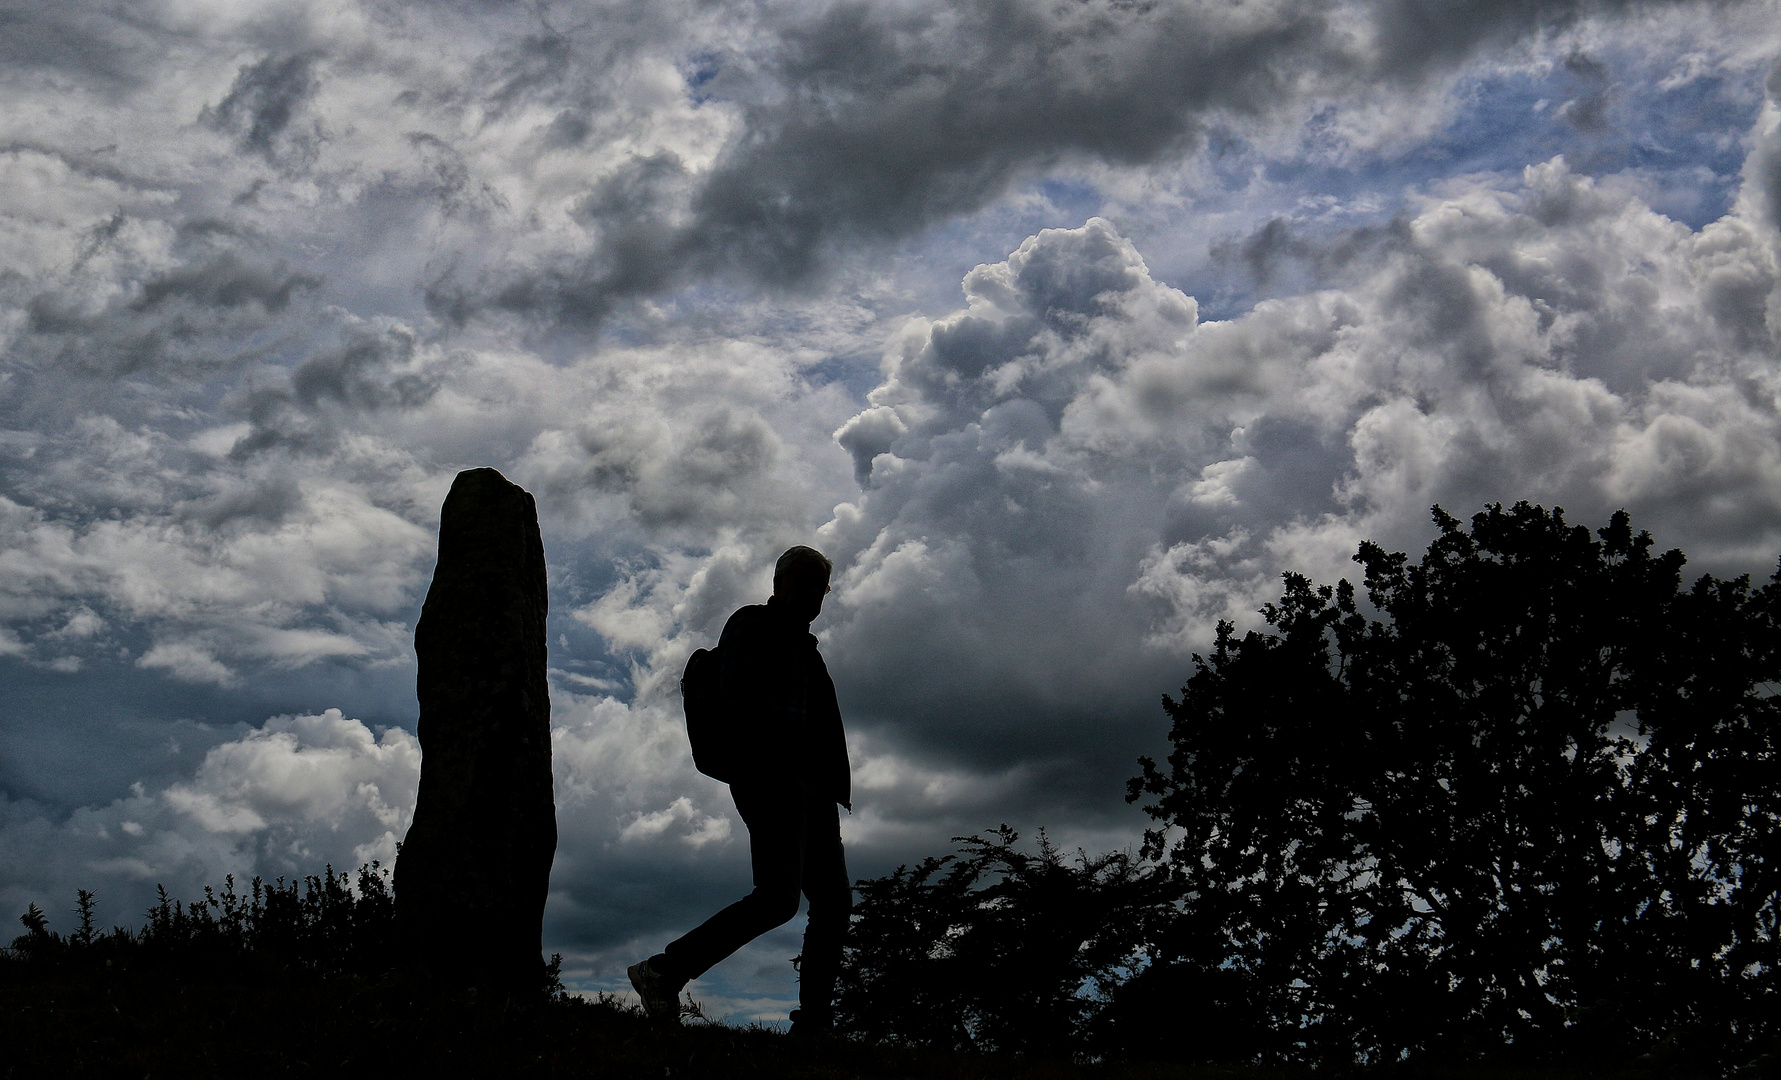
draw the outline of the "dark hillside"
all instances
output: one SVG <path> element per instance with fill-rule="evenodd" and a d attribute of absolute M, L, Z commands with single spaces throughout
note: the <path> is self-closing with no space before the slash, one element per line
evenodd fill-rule
<path fill-rule="evenodd" d="M 694 1024 L 677 1031 L 652 1026 L 633 1010 L 608 1002 L 561 998 L 520 1003 L 428 987 L 393 977 L 372 980 L 358 975 L 289 975 L 271 978 L 176 974 L 138 965 L 75 965 L 50 973 L 10 958 L 0 963 L 0 1078 L 145 1077 L 225 1078 L 296 1076 L 403 1076 L 753 1078 L 915 1078 L 939 1080 L 1271 1080 L 1322 1075 L 1313 1070 L 1159 1065 L 1098 1065 L 869 1045 L 846 1040 L 805 1046 L 771 1030 Z M 1452 1080 L 1565 1080 L 1576 1077 L 1686 1077 L 1670 1069 L 1522 1070 L 1464 1068 L 1370 1071 L 1374 1076 Z"/>
<path fill-rule="evenodd" d="M 392 973 L 374 977 L 352 972 L 185 963 L 107 934 L 85 947 L 73 945 L 52 961 L 10 950 L 0 967 L 0 1077 L 161 1077 L 394 1076 L 784 1078 L 1033 1078 L 1283 1076 L 1288 1074 L 1157 1067 L 1134 1070 L 866 1045 L 858 1042 L 797 1043 L 775 1030 L 696 1023 L 666 1031 L 618 1003 L 542 993 L 527 1001 L 445 988 Z"/>
<path fill-rule="evenodd" d="M 81 929 L 66 936 L 53 932 L 35 906 L 21 918 L 27 930 L 0 957 L 0 1078 L 140 1077 L 410 1076 L 780 1078 L 1035 1078 L 1283 1076 L 1287 1073 L 1148 1067 L 1133 1069 L 872 1045 L 853 1041 L 795 1042 L 775 1030 L 693 1022 L 678 1030 L 654 1027 L 636 1010 L 608 1000 L 588 1001 L 569 995 L 553 980 L 527 996 L 492 994 L 405 975 L 389 966 L 393 913 L 384 870 L 364 866 L 354 879 L 329 871 L 299 884 L 254 882 L 243 896 L 229 883 L 189 906 L 168 899 L 149 912 L 142 930 L 99 932 L 92 923 L 93 896 L 83 891 L 78 901 Z"/>

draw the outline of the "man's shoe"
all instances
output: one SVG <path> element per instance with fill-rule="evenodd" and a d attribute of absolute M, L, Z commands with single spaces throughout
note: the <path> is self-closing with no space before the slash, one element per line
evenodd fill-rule
<path fill-rule="evenodd" d="M 658 1023 L 679 1025 L 681 1011 L 678 995 L 683 982 L 678 983 L 664 975 L 648 959 L 628 967 L 627 972 L 631 983 L 641 998 L 645 1013 L 650 1020 Z"/>

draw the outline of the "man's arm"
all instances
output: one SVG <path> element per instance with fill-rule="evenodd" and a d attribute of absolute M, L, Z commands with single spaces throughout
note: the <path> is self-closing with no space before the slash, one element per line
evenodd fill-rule
<path fill-rule="evenodd" d="M 821 786 L 823 793 L 851 811 L 851 774 L 844 729 L 833 681 L 819 652 L 813 651 L 815 660 L 805 736 L 809 741 L 810 763 L 814 781 Z"/>

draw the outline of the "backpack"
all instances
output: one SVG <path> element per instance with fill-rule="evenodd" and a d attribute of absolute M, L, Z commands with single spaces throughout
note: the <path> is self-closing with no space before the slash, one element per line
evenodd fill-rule
<path fill-rule="evenodd" d="M 680 683 L 688 734 L 695 766 L 699 772 L 723 782 L 729 782 L 735 763 L 734 726 L 725 723 L 720 688 L 720 661 L 715 649 L 701 649 L 694 651 L 687 663 Z"/>

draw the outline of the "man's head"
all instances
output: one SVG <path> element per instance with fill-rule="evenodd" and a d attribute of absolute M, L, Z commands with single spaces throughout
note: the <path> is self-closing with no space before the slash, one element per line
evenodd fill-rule
<path fill-rule="evenodd" d="M 782 554 L 776 563 L 773 584 L 774 594 L 782 603 L 790 605 L 793 612 L 807 621 L 812 620 L 820 613 L 824 595 L 828 592 L 832 565 L 829 559 L 813 548 L 801 545 L 792 547 Z"/>

